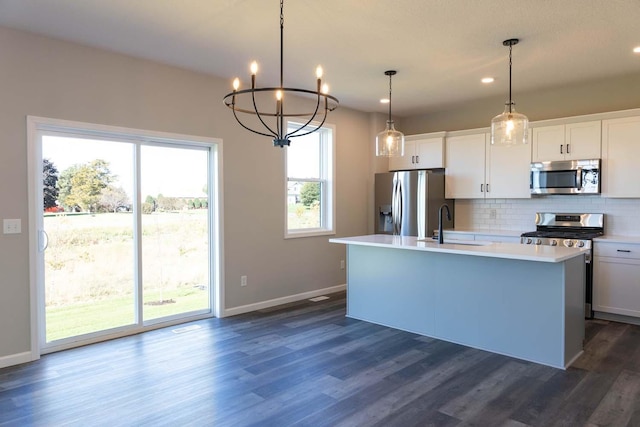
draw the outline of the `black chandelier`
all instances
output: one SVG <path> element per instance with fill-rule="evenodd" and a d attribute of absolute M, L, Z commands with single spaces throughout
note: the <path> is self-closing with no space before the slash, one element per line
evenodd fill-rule
<path fill-rule="evenodd" d="M 232 92 L 226 95 L 223 100 L 224 104 L 231 109 L 237 122 L 244 128 L 254 133 L 265 136 L 272 137 L 274 146 L 284 147 L 290 145 L 290 138 L 304 136 L 319 130 L 323 125 L 327 117 L 328 112 L 335 110 L 339 103 L 338 99 L 328 94 L 328 86 L 322 84 L 322 69 L 319 65 L 316 71 L 317 86 L 315 91 L 304 89 L 284 87 L 283 76 L 283 33 L 284 25 L 283 0 L 280 0 L 280 87 L 256 87 L 257 62 L 251 64 L 251 89 L 238 90 L 241 84 L 238 78 L 234 79 Z M 315 106 L 303 111 L 285 111 L 285 98 L 287 94 L 294 94 L 304 97 L 309 97 L 315 101 Z M 285 118 L 302 118 L 305 123 L 287 133 L 288 127 L 285 122 Z M 239 117 L 238 112 L 258 119 L 253 123 L 258 129 L 253 128 Z M 261 94 L 267 94 L 261 98 Z"/>

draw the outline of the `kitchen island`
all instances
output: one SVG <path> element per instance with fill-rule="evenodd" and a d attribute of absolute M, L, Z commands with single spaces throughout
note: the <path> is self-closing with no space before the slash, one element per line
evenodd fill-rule
<path fill-rule="evenodd" d="M 334 243 L 346 244 L 348 260 L 347 281 L 347 316 L 468 346 L 564 369 L 581 355 L 584 336 L 584 250 L 571 248 L 471 241 L 439 244 L 432 240 L 420 240 L 415 237 L 380 235 L 329 239 Z"/>

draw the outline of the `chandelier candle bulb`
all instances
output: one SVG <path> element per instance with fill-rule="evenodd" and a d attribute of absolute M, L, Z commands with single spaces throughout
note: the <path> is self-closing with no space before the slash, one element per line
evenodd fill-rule
<path fill-rule="evenodd" d="M 317 131 L 323 126 L 327 118 L 328 113 L 336 109 L 340 103 L 337 98 L 328 94 L 328 86 L 326 90 L 322 85 L 323 70 L 321 66 L 316 67 L 317 82 L 315 90 L 288 87 L 284 85 L 283 76 L 283 41 L 284 25 L 283 0 L 280 0 L 280 79 L 279 86 L 265 87 L 256 88 L 256 77 L 258 66 L 256 60 L 250 64 L 251 80 L 251 89 L 238 90 L 234 82 L 234 90 L 223 97 L 223 103 L 232 110 L 235 120 L 245 129 L 256 134 L 273 138 L 273 145 L 280 147 L 289 146 L 291 138 L 304 136 Z M 312 99 L 312 104 L 306 110 L 285 112 L 283 106 L 283 98 L 286 93 Z M 303 121 L 295 128 L 288 128 L 285 121 L 290 118 Z M 277 100 L 276 112 L 273 112 L 273 105 L 270 96 L 275 96 Z M 250 116 L 254 116 L 256 120 L 250 119 L 246 122 L 238 113 Z"/>

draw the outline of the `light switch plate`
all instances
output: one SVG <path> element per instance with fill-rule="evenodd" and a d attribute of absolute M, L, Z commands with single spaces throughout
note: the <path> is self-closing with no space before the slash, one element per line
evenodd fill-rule
<path fill-rule="evenodd" d="M 4 219 L 3 222 L 3 233 L 6 234 L 20 234 L 21 232 L 21 220 L 19 219 Z"/>

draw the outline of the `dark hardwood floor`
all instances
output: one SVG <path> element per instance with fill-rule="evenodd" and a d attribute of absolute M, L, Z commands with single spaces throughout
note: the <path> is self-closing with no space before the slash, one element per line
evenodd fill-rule
<path fill-rule="evenodd" d="M 230 318 L 206 320 L 44 356 L 40 361 L 0 370 L 0 426 L 287 426 L 291 425 L 318 426 L 629 426 L 640 425 L 640 327 L 605 321 L 588 321 L 585 353 L 570 369 L 564 371 L 354 320 L 345 317 L 345 295 L 341 292 L 322 302 L 303 302 Z"/>

